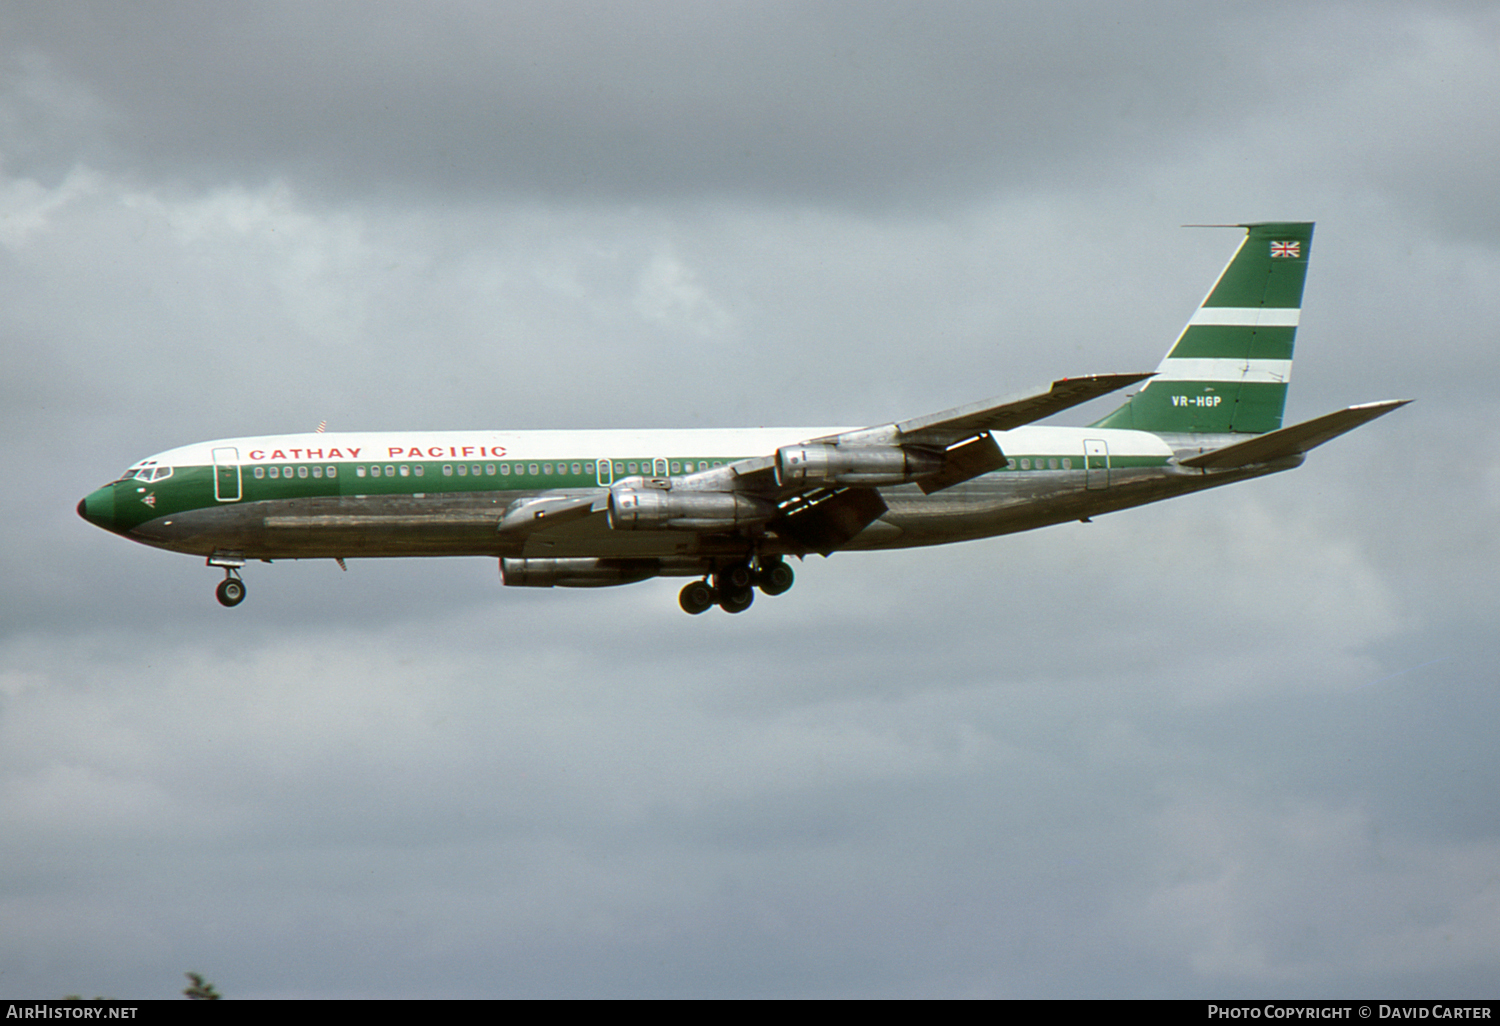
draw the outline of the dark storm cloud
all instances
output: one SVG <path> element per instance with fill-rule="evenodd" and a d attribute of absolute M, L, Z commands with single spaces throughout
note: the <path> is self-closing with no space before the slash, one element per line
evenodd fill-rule
<path fill-rule="evenodd" d="M 332 189 L 352 183 L 572 196 L 655 197 L 724 191 L 794 198 L 895 197 L 915 187 L 972 189 L 1028 180 L 1064 159 L 1141 145 L 1174 146 L 1194 123 L 1232 118 L 1264 102 L 1271 68 L 1246 50 L 1234 20 L 1194 18 L 1195 4 L 1162 4 L 1121 17 L 1113 4 L 708 4 L 681 2 L 453 5 L 259 3 L 221 7 L 169 4 L 29 7 L 6 15 L 12 53 L 46 55 L 28 71 L 76 83 L 109 117 L 108 141 L 120 157 L 160 175 L 255 177 L 293 172 Z"/>

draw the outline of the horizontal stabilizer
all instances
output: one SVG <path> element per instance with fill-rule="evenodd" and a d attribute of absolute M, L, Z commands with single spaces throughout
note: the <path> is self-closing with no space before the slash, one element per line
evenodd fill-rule
<path fill-rule="evenodd" d="M 1202 469 L 1225 470 L 1264 463 L 1304 453 L 1338 436 L 1407 404 L 1410 400 L 1392 400 L 1358 405 L 1208 452 L 1181 459 L 1179 465 Z"/>

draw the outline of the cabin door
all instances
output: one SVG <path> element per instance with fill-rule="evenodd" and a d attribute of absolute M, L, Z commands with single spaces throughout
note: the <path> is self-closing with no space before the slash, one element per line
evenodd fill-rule
<path fill-rule="evenodd" d="M 1102 440 L 1084 440 L 1086 485 L 1087 490 L 1102 490 L 1108 488 L 1110 470 L 1107 443 Z"/>
<path fill-rule="evenodd" d="M 241 471 L 236 447 L 213 448 L 215 496 L 218 502 L 235 502 L 241 500 Z"/>

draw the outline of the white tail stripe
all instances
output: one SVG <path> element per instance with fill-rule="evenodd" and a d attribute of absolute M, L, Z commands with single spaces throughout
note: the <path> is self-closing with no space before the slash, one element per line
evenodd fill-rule
<path fill-rule="evenodd" d="M 1292 308 L 1201 307 L 1192 317 L 1190 325 L 1244 326 L 1251 327 L 1264 326 L 1297 327 L 1300 319 L 1300 308 Z"/>
<path fill-rule="evenodd" d="M 1251 360 L 1223 358 L 1168 358 L 1159 366 L 1155 381 L 1216 381 L 1285 383 L 1289 382 L 1292 360 L 1257 359 Z"/>

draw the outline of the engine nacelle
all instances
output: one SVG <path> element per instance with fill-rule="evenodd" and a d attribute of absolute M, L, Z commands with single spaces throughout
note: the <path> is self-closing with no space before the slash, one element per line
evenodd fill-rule
<path fill-rule="evenodd" d="M 627 584 L 658 576 L 661 571 L 660 562 L 654 559 L 542 558 L 501 558 L 500 565 L 503 583 L 507 586 L 542 587 L 602 587 Z"/>
<path fill-rule="evenodd" d="M 943 468 L 944 459 L 942 454 L 923 449 L 894 446 L 839 446 L 821 443 L 805 443 L 779 448 L 776 454 L 777 482 L 782 485 L 821 484 L 872 486 L 903 484 L 937 472 Z"/>
<path fill-rule="evenodd" d="M 728 492 L 671 491 L 646 488 L 616 487 L 609 492 L 608 521 L 611 528 L 617 530 L 681 530 L 705 532 L 734 529 L 768 521 L 777 514 L 776 506 L 754 497 Z"/>

